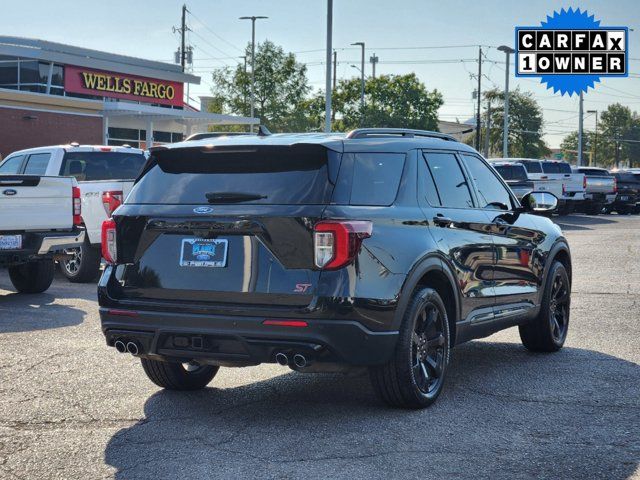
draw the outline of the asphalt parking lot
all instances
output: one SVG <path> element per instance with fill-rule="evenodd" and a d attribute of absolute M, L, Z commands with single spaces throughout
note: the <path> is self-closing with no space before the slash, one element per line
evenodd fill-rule
<path fill-rule="evenodd" d="M 58 478 L 304 478 L 640 478 L 640 216 L 597 216 L 572 216 L 557 219 L 568 237 L 573 253 L 574 275 L 571 324 L 566 346 L 559 354 L 531 355 L 521 345 L 515 328 L 455 349 L 445 391 L 433 407 L 423 411 L 402 411 L 386 408 L 375 399 L 366 374 L 300 374 L 272 365 L 241 369 L 222 369 L 209 388 L 199 393 L 163 392 L 148 381 L 136 359 L 106 348 L 99 326 L 94 284 L 74 285 L 59 277 L 45 295 L 16 295 L 4 270 L 0 274 L 0 478 L 33 479 Z"/>

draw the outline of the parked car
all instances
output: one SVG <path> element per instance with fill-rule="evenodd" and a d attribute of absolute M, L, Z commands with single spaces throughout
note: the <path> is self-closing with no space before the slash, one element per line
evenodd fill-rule
<path fill-rule="evenodd" d="M 64 258 L 64 249 L 83 244 L 85 233 L 80 224 L 81 213 L 80 194 L 76 180 L 71 177 L 48 177 L 36 175 L 20 175 L 14 174 L 29 160 L 22 157 L 8 157 L 0 166 L 0 268 L 8 268 L 9 277 L 13 285 L 19 293 L 41 293 L 49 288 L 54 278 L 54 258 Z"/>
<path fill-rule="evenodd" d="M 626 170 L 618 170 L 610 173 L 616 178 L 617 184 L 617 193 L 615 201 L 605 207 L 606 211 L 610 212 L 614 211 L 620 214 L 640 213 L 640 171 Z"/>
<path fill-rule="evenodd" d="M 63 274 L 72 282 L 90 282 L 98 276 L 101 259 L 100 251 L 102 222 L 111 216 L 112 212 L 119 206 L 132 187 L 134 179 L 138 176 L 146 160 L 142 150 L 126 147 L 104 146 L 81 146 L 77 144 L 43 147 L 19 151 L 7 156 L 7 162 L 11 159 L 25 159 L 19 173 L 54 176 L 72 176 L 77 179 L 81 194 L 83 212 L 82 222 L 86 230 L 86 235 L 81 246 L 68 250 L 66 259 L 59 262 Z"/>
<path fill-rule="evenodd" d="M 572 172 L 577 173 L 584 174 L 585 198 L 583 204 L 579 206 L 579 211 L 592 215 L 596 215 L 600 213 L 615 200 L 617 191 L 616 178 L 605 169 L 594 167 L 573 167 Z"/>
<path fill-rule="evenodd" d="M 539 191 L 545 191 L 551 193 L 558 198 L 558 205 L 556 213 L 563 215 L 573 212 L 584 200 L 585 187 L 584 186 L 584 175 L 572 173 L 570 165 L 564 162 L 549 160 L 545 160 L 510 158 L 504 159 L 492 159 L 491 161 L 497 161 L 522 164 L 527 171 L 528 178 L 536 182 L 535 188 Z"/>
<path fill-rule="evenodd" d="M 523 164 L 496 161 L 492 161 L 491 164 L 511 189 L 518 199 L 519 200 L 523 198 L 528 193 L 535 190 L 534 181 L 528 179 L 526 170 Z"/>
<path fill-rule="evenodd" d="M 569 246 L 557 224 L 529 213 L 555 209 L 557 198 L 545 192 L 528 193 L 520 204 L 503 180 L 475 150 L 441 133 L 398 129 L 359 129 L 345 135 L 285 134 L 262 137 L 246 136 L 175 144 L 152 149 L 149 163 L 124 203 L 103 226 L 103 255 L 108 263 L 99 282 L 98 291 L 102 329 L 108 345 L 140 357 L 145 374 L 160 387 L 179 390 L 203 389 L 223 366 L 244 366 L 276 362 L 302 372 L 325 370 L 345 365 L 368 366 L 375 392 L 391 406 L 421 408 L 432 404 L 443 388 L 452 346 L 517 325 L 524 345 L 532 351 L 557 352 L 565 342 L 570 314 L 571 265 Z"/>

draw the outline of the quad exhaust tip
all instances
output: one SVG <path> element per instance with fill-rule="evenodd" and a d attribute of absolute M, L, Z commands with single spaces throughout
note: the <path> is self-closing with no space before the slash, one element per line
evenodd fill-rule
<path fill-rule="evenodd" d="M 298 354 L 294 355 L 293 359 L 295 366 L 299 368 L 303 368 L 307 365 L 307 361 L 305 356 L 301 354 Z"/>
<path fill-rule="evenodd" d="M 277 363 L 282 366 L 286 366 L 289 364 L 289 360 L 287 355 L 281 352 L 280 352 L 276 354 L 275 358 Z"/>
<path fill-rule="evenodd" d="M 127 352 L 127 348 L 124 342 L 120 340 L 117 340 L 114 344 L 114 346 L 119 353 L 125 353 Z"/>
<path fill-rule="evenodd" d="M 133 355 L 137 355 L 139 353 L 139 349 L 138 345 L 134 342 L 131 342 L 131 341 L 126 344 L 126 349 L 129 353 Z"/>

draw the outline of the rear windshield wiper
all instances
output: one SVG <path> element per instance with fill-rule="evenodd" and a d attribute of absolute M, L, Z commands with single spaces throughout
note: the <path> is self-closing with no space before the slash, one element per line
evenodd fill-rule
<path fill-rule="evenodd" d="M 213 192 L 209 192 L 205 194 L 205 195 L 209 203 L 232 203 L 264 199 L 268 197 L 266 195 L 262 195 L 249 193 L 235 192 L 227 192 L 219 193 Z"/>

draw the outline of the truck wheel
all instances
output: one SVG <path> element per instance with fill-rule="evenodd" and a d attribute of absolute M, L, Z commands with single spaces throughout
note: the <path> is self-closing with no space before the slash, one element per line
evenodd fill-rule
<path fill-rule="evenodd" d="M 91 245 L 86 238 L 84 242 L 80 247 L 65 250 L 65 253 L 74 255 L 71 258 L 60 261 L 60 269 L 63 275 L 72 283 L 86 283 L 95 280 L 99 273 L 101 254 L 98 248 Z"/>
<path fill-rule="evenodd" d="M 414 292 L 404 316 L 395 350 L 389 362 L 384 365 L 370 368 L 370 378 L 375 391 L 382 400 L 391 406 L 405 408 L 425 408 L 434 402 L 442 390 L 444 383 L 446 369 L 449 361 L 450 347 L 449 325 L 446 311 L 443 301 L 435 290 L 428 288 L 423 288 Z"/>
<path fill-rule="evenodd" d="M 38 260 L 15 266 L 9 267 L 9 276 L 12 283 L 19 293 L 41 293 L 45 291 L 49 288 L 53 281 L 55 270 L 54 260 Z"/>
<path fill-rule="evenodd" d="M 519 326 L 519 331 L 522 343 L 528 350 L 536 352 L 554 352 L 562 348 L 567 336 L 570 312 L 570 282 L 566 269 L 562 263 L 555 261 L 550 268 L 546 283 L 540 312 L 534 320 L 527 324 Z"/>
<path fill-rule="evenodd" d="M 163 388 L 173 390 L 198 390 L 207 386 L 215 376 L 219 370 L 219 366 L 201 365 L 193 363 L 185 364 L 160 361 L 143 358 L 141 360 L 143 369 L 150 380 L 157 385 Z"/>

